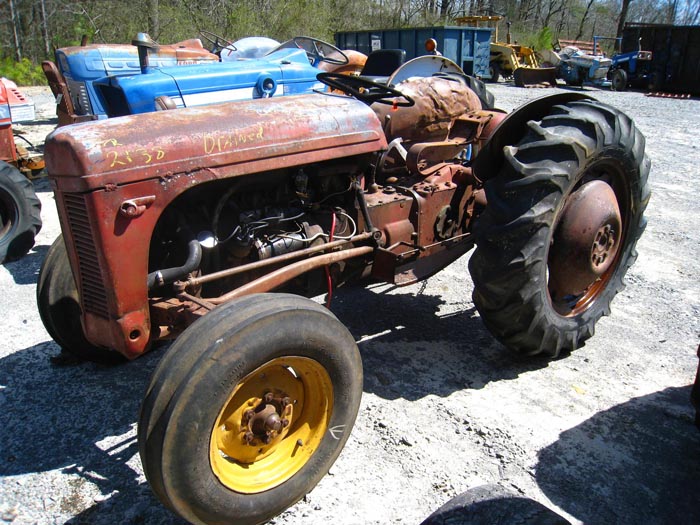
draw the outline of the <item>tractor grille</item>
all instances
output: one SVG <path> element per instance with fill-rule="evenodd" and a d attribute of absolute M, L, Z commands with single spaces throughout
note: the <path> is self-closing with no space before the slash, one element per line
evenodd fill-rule
<path fill-rule="evenodd" d="M 82 306 L 85 311 L 108 319 L 107 300 L 106 293 L 102 279 L 99 261 L 96 251 L 85 203 L 84 195 L 77 194 L 64 194 L 63 199 L 75 245 L 75 249 L 78 257 L 81 300 Z"/>

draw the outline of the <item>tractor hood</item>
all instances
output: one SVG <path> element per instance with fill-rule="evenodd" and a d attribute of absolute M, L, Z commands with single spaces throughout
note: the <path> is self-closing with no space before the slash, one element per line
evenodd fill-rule
<path fill-rule="evenodd" d="M 194 108 L 158 112 L 77 124 L 59 128 L 47 137 L 45 152 L 47 171 L 61 191 L 84 192 L 155 178 L 163 180 L 187 175 L 193 184 L 216 178 L 224 178 L 377 151 L 386 147 L 386 140 L 379 120 L 370 107 L 350 97 L 325 94 L 313 94 L 298 96 L 261 99 Z"/>
<path fill-rule="evenodd" d="M 169 103 L 178 108 L 205 105 L 215 103 L 283 95 L 308 93 L 315 89 L 322 90 L 326 87 L 315 79 L 319 69 L 310 66 L 305 50 L 299 49 L 280 49 L 260 59 L 158 68 L 149 68 L 146 73 L 127 76 L 110 76 L 94 81 L 95 87 L 101 98 L 108 116 L 112 117 L 156 111 L 156 97 L 168 97 Z"/>

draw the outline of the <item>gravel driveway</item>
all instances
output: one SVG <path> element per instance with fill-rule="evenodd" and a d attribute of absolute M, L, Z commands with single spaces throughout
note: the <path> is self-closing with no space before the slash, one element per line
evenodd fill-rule
<path fill-rule="evenodd" d="M 559 360 L 519 359 L 500 346 L 484 328 L 473 305 L 466 256 L 424 283 L 400 289 L 385 285 L 351 288 L 337 293 L 332 309 L 358 339 L 365 370 L 364 396 L 355 427 L 344 451 L 330 472 L 306 498 L 271 522 L 277 524 L 416 524 L 452 497 L 478 484 L 498 483 L 536 500 L 566 516 L 572 523 L 611 524 L 700 523 L 700 432 L 692 424 L 694 414 L 688 400 L 697 360 L 694 352 L 700 341 L 700 215 L 698 204 L 700 101 L 651 98 L 637 92 L 618 93 L 587 88 L 590 94 L 629 113 L 647 138 L 647 153 L 652 161 L 652 200 L 647 210 L 648 228 L 638 245 L 639 259 L 628 275 L 626 290 L 614 300 L 612 315 L 599 322 L 595 336 L 580 350 Z M 21 260 L 0 267 L 0 310 L 3 326 L 0 347 L 0 520 L 17 524 L 90 523 L 181 524 L 155 499 L 145 481 L 137 451 L 135 425 L 141 397 L 163 350 L 116 368 L 58 360 L 59 349 L 44 330 L 35 306 L 35 287 L 41 260 L 60 229 L 48 181 L 37 182 L 44 224 L 33 251 Z M 37 141 L 54 126 L 50 93 L 41 87 L 25 90 L 36 100 L 40 125 L 21 127 Z M 530 99 L 558 90 L 519 89 L 502 83 L 492 88 L 499 107 L 509 110 Z"/>

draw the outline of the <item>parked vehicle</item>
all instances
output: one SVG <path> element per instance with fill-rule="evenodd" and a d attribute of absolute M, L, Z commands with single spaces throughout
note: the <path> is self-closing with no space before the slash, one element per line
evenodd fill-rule
<path fill-rule="evenodd" d="M 266 52 L 262 57 L 252 59 L 270 45 L 270 39 L 245 40 L 240 46 L 211 33 L 203 32 L 203 36 L 210 42 L 213 52 L 206 50 L 198 38 L 167 46 L 157 45 L 147 34 L 141 33 L 132 41 L 132 45 L 95 45 L 61 49 L 56 52 L 56 63 L 43 62 L 44 71 L 55 95 L 60 98 L 58 106 L 59 124 L 64 124 L 178 107 L 187 107 L 241 99 L 304 93 L 326 88 L 315 79 L 321 63 L 340 67 L 348 64 L 348 58 L 334 46 L 310 37 L 296 37 Z M 219 60 L 222 53 L 226 60 Z"/>
<path fill-rule="evenodd" d="M 31 178 L 40 172 L 44 166 L 43 157 L 31 148 L 31 143 L 29 148 L 16 142 L 12 124 L 13 122 L 8 89 L 16 91 L 16 86 L 5 79 L 0 79 L 0 263 L 16 259 L 24 255 L 32 248 L 36 234 L 40 231 L 42 224 L 40 213 L 41 204 L 35 193 Z M 27 113 L 25 108 L 21 108 L 21 113 Z"/>
<path fill-rule="evenodd" d="M 575 46 L 567 46 L 557 51 L 550 51 L 544 54 L 548 62 L 553 64 L 558 70 L 557 77 L 563 79 L 567 85 L 576 86 L 581 86 L 585 83 L 590 83 L 602 85 L 605 81 L 612 64 L 612 60 L 601 54 L 593 54 L 585 51 Z"/>
<path fill-rule="evenodd" d="M 55 62 L 46 61 L 41 64 L 54 95 L 57 99 L 57 113 L 60 125 L 107 117 L 103 104 L 94 87 L 94 81 L 108 76 L 133 75 L 140 73 L 141 69 L 138 44 L 143 45 L 143 50 L 148 49 L 148 59 L 150 67 L 162 67 L 191 64 L 216 63 L 220 60 L 219 56 L 204 48 L 200 39 L 192 39 L 169 45 L 158 45 L 145 34 L 139 34 L 131 44 L 95 44 L 76 46 L 57 49 L 55 53 Z"/>
<path fill-rule="evenodd" d="M 612 90 L 623 91 L 629 86 L 648 88 L 654 85 L 654 75 L 652 71 L 652 60 L 653 56 L 651 51 L 643 51 L 641 48 L 641 40 L 637 51 L 622 53 L 617 53 L 612 56 L 612 61 L 610 69 L 607 76 L 611 83 Z"/>
<path fill-rule="evenodd" d="M 494 27 L 494 38 L 490 45 L 489 73 L 485 80 L 492 82 L 498 82 L 501 77 L 508 78 L 512 77 L 516 86 L 523 87 L 530 85 L 543 84 L 556 85 L 556 69 L 552 67 L 541 67 L 534 49 L 513 42 L 510 30 L 511 22 L 506 22 L 507 32 L 505 42 L 499 40 L 498 31 L 499 22 L 503 20 L 503 16 L 463 16 L 455 19 L 458 24 L 477 27 L 481 24 L 487 24 L 492 23 Z"/>
<path fill-rule="evenodd" d="M 562 93 L 528 103 L 507 116 L 493 107 L 481 81 L 453 73 L 404 80 L 393 87 L 338 73 L 322 73 L 317 77 L 334 91 L 141 114 L 57 129 L 46 140 L 46 157 L 63 232 L 47 253 L 37 283 L 38 308 L 47 331 L 67 351 L 89 359 L 138 358 L 158 340 L 175 339 L 154 373 L 139 415 L 138 442 L 145 475 L 161 502 L 190 523 L 259 523 L 271 518 L 304 496 L 325 475 L 348 439 L 357 414 L 363 387 L 361 358 L 353 336 L 329 310 L 306 298 L 349 282 L 372 278 L 403 286 L 429 277 L 476 246 L 469 265 L 474 281 L 474 303 L 492 334 L 514 351 L 553 357 L 576 349 L 593 335 L 595 323 L 608 311 L 636 254 L 635 245 L 645 226 L 643 213 L 649 199 L 644 138 L 628 116 L 579 92 Z"/>

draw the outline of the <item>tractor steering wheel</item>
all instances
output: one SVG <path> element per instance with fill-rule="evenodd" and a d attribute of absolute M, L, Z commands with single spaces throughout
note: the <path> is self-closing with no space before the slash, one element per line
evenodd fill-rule
<path fill-rule="evenodd" d="M 208 42 L 213 46 L 211 50 L 212 53 L 219 55 L 223 49 L 229 48 L 233 51 L 238 51 L 234 45 L 231 41 L 212 32 L 205 30 L 200 30 L 199 34 L 204 40 Z"/>
<path fill-rule="evenodd" d="M 412 107 L 416 102 L 410 97 L 397 90 L 361 77 L 353 76 L 330 72 L 324 72 L 317 75 L 317 79 L 326 85 L 350 95 L 367 104 L 377 103 L 401 107 Z M 401 101 L 396 99 L 404 99 Z"/>
<path fill-rule="evenodd" d="M 301 36 L 292 38 L 293 44 L 297 47 L 306 51 L 308 57 L 312 65 L 315 66 L 321 61 L 336 65 L 346 65 L 349 61 L 348 57 L 338 48 L 324 41 L 310 37 Z"/>

